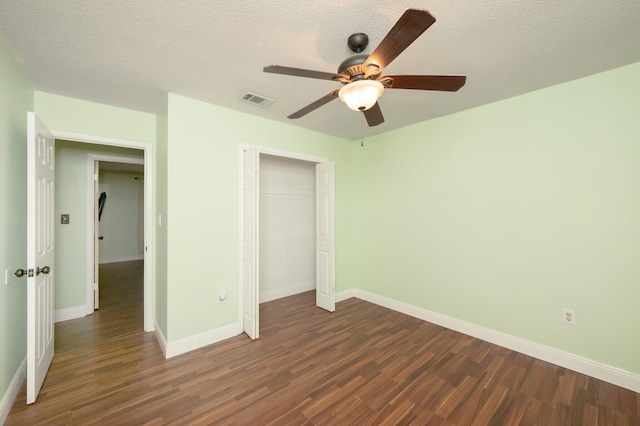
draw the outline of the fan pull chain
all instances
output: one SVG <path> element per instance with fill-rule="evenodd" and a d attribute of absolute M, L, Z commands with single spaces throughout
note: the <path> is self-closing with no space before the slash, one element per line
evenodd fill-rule
<path fill-rule="evenodd" d="M 361 147 L 365 146 L 364 145 L 363 128 L 364 117 L 364 113 L 362 113 L 361 116 Z"/>

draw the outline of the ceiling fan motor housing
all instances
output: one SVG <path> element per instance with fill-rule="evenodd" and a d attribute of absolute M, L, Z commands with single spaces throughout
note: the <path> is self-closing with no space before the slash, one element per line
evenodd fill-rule
<path fill-rule="evenodd" d="M 358 54 L 347 57 L 340 65 L 337 72 L 339 74 L 346 74 L 350 76 L 350 80 L 356 80 L 361 79 L 364 75 L 364 71 L 362 67 L 369 55 L 367 54 Z"/>

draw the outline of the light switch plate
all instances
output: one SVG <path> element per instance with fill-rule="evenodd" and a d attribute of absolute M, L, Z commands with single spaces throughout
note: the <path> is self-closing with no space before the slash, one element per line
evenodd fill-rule
<path fill-rule="evenodd" d="M 5 285 L 9 285 L 11 283 L 13 274 L 13 269 L 10 267 L 5 269 Z"/>

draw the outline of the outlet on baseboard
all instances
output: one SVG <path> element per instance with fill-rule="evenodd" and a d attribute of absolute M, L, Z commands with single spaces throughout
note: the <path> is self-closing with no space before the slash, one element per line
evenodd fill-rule
<path fill-rule="evenodd" d="M 563 317 L 563 322 L 567 324 L 574 325 L 576 325 L 576 314 L 574 310 L 567 309 L 563 309 L 562 311 Z"/>

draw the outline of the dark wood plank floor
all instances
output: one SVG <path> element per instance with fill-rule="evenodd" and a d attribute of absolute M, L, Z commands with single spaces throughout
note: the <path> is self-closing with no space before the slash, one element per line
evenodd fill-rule
<path fill-rule="evenodd" d="M 425 425 L 640 425 L 640 395 L 601 381 L 357 299 L 351 299 L 337 304 L 337 311 L 331 314 L 314 307 L 314 291 L 261 304 L 261 338 L 254 342 L 242 335 L 165 361 L 153 334 L 141 332 L 88 345 L 56 355 L 37 402 L 27 408 L 23 388 L 6 424 L 110 424 L 172 424 L 309 425 L 313 424 L 360 425 L 410 424 Z"/>
<path fill-rule="evenodd" d="M 144 260 L 103 264 L 99 267 L 100 282 L 100 307 L 91 315 L 78 319 L 55 323 L 55 350 L 56 354 L 116 337 L 143 332 L 144 275 Z"/>

